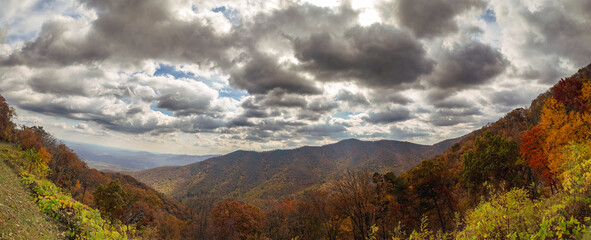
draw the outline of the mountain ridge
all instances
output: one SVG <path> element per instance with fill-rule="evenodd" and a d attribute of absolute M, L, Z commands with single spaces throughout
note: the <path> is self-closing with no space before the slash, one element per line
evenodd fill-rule
<path fill-rule="evenodd" d="M 347 139 L 334 143 L 321 146 L 304 146 L 292 149 L 278 149 L 260 152 L 240 150 L 199 162 L 182 166 L 160 167 L 127 173 L 163 193 L 174 197 L 180 200 L 203 193 L 215 195 L 221 198 L 234 198 L 254 202 L 295 196 L 308 189 L 318 187 L 333 179 L 349 170 L 363 169 L 369 171 L 390 171 L 400 174 L 419 164 L 422 160 L 439 154 L 465 137 L 445 140 L 432 145 L 417 144 L 405 141 L 388 140 L 366 141 L 355 139 Z"/>

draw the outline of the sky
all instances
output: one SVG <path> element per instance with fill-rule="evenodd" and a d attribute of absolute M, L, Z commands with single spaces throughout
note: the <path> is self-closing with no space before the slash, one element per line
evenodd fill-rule
<path fill-rule="evenodd" d="M 323 145 L 350 138 L 366 140 L 390 139 L 427 144 L 461 136 L 499 119 L 514 108 L 528 107 L 531 101 L 558 81 L 591 62 L 591 1 L 583 0 L 474 0 L 274 1 L 242 0 L 3 0 L 0 12 L 0 92 L 16 110 L 18 124 L 40 125 L 59 139 L 123 148 L 156 152 L 192 154 L 222 154 L 237 150 L 263 150 L 293 148 L 305 145 Z"/>

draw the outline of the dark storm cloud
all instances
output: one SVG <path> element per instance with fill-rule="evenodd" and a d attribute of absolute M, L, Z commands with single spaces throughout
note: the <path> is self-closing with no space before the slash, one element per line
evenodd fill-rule
<path fill-rule="evenodd" d="M 400 22 L 412 31 L 417 37 L 431 37 L 445 35 L 449 33 L 453 33 L 458 31 L 458 27 L 454 17 L 472 8 L 482 8 L 486 6 L 486 2 L 479 0 L 396 0 L 397 10 L 397 17 Z"/>
<path fill-rule="evenodd" d="M 370 123 L 377 124 L 386 124 L 396 122 L 400 122 L 408 120 L 411 118 L 410 112 L 408 109 L 402 108 L 396 108 L 398 109 L 394 109 L 377 112 L 373 112 L 369 113 L 367 117 L 364 118 L 364 120 Z"/>
<path fill-rule="evenodd" d="M 533 12 L 526 9 L 519 12 L 527 23 L 531 33 L 522 35 L 524 43 L 521 50 L 526 55 L 546 60 L 536 66 L 538 71 L 543 75 L 540 79 L 543 83 L 554 83 L 558 81 L 558 77 L 563 77 L 568 73 L 567 69 L 561 69 L 560 64 L 555 64 L 563 59 L 569 59 L 577 68 L 588 65 L 591 60 L 591 26 L 588 21 L 591 16 L 590 9 L 591 9 L 589 1 L 568 0 L 568 1 L 555 2 L 550 1 L 540 6 Z M 551 77 L 544 77 L 547 75 L 554 75 Z"/>
<path fill-rule="evenodd" d="M 365 96 L 363 94 L 359 93 L 354 93 L 344 90 L 342 90 L 336 95 L 335 100 L 338 101 L 342 101 L 350 103 L 352 105 L 364 105 L 369 104 L 369 102 Z"/>
<path fill-rule="evenodd" d="M 144 59 L 164 59 L 172 61 L 190 61 L 195 63 L 210 62 L 221 64 L 226 63 L 223 52 L 232 45 L 229 38 L 216 35 L 214 29 L 198 20 L 186 21 L 177 19 L 168 2 L 155 0 L 135 1 L 88 0 L 81 2 L 97 11 L 98 17 L 92 24 L 88 34 L 84 35 L 78 31 L 79 25 L 73 19 L 59 18 L 45 23 L 38 37 L 33 41 L 28 43 L 19 51 L 12 54 L 4 64 L 17 65 L 44 66 L 67 65 L 77 63 L 91 63 L 107 60 L 132 63 Z"/>
<path fill-rule="evenodd" d="M 233 71 L 230 80 L 230 84 L 240 88 L 246 90 L 251 94 L 265 94 L 273 90 L 284 90 L 290 92 L 304 94 L 318 94 L 322 91 L 314 85 L 314 82 L 303 78 L 295 72 L 285 69 L 285 67 L 278 64 L 275 58 L 259 53 L 255 53 L 244 67 Z"/>
<path fill-rule="evenodd" d="M 334 102 L 331 102 L 326 99 L 321 99 L 310 102 L 306 107 L 306 111 L 307 110 L 314 112 L 323 113 L 328 112 L 338 107 L 338 104 Z"/>
<path fill-rule="evenodd" d="M 315 6 L 308 4 L 290 6 L 285 9 L 274 11 L 269 14 L 262 14 L 255 17 L 252 22 L 244 31 L 248 31 L 252 41 L 257 41 L 264 37 L 275 36 L 279 34 L 282 38 L 293 39 L 297 37 L 306 36 L 313 33 L 330 32 L 340 33 L 351 26 L 356 24 L 358 14 L 349 4 L 345 3 L 339 7 L 336 11 L 329 8 Z"/>
<path fill-rule="evenodd" d="M 67 95 L 90 96 L 90 91 L 89 87 L 93 84 L 87 81 L 87 79 L 100 79 L 105 77 L 102 71 L 90 71 L 80 74 L 74 71 L 70 71 L 66 72 L 62 71 L 43 70 L 33 76 L 27 82 L 30 87 L 35 91 L 39 93 L 44 93 L 62 95 Z"/>
<path fill-rule="evenodd" d="M 372 92 L 368 95 L 370 95 L 370 99 L 372 103 L 394 103 L 402 105 L 406 105 L 413 102 L 413 100 L 399 93 L 400 92 L 393 91 L 390 89 L 372 89 Z"/>
<path fill-rule="evenodd" d="M 431 114 L 430 118 L 430 122 L 435 126 L 453 126 L 461 123 L 465 123 L 474 121 L 474 116 L 480 115 L 483 113 L 477 108 L 468 108 L 466 109 L 438 109 L 433 113 Z"/>
<path fill-rule="evenodd" d="M 375 24 L 368 27 L 354 27 L 347 30 L 342 38 L 326 33 L 317 33 L 305 38 L 299 38 L 294 41 L 294 49 L 296 56 L 302 63 L 301 68 L 314 74 L 320 81 L 334 81 L 353 80 L 362 85 L 370 87 L 395 88 L 414 82 L 421 75 L 430 73 L 433 68 L 434 62 L 426 57 L 426 53 L 422 45 L 405 32 L 390 26 Z"/>
<path fill-rule="evenodd" d="M 307 134 L 305 135 L 319 137 L 330 136 L 339 135 L 345 132 L 346 132 L 346 128 L 342 125 L 338 124 L 330 124 L 326 123 L 328 124 L 319 124 L 302 127 L 297 130 L 298 133 Z"/>
<path fill-rule="evenodd" d="M 396 126 L 391 126 L 390 129 L 391 135 L 396 139 L 405 139 L 428 136 L 429 134 L 428 132 L 424 130 L 408 129 L 403 129 Z"/>
<path fill-rule="evenodd" d="M 244 63 L 243 67 L 231 67 L 230 85 L 246 90 L 251 94 L 265 94 L 275 89 L 282 90 L 292 93 L 305 94 L 320 94 L 321 90 L 315 86 L 313 80 L 303 78 L 293 67 L 286 64 L 280 64 L 278 57 L 263 53 L 259 48 L 262 41 L 267 48 L 281 49 L 285 50 L 291 47 L 290 41 L 295 38 L 319 32 L 340 32 L 344 28 L 353 24 L 358 14 L 345 4 L 336 11 L 329 8 L 325 8 L 304 4 L 274 11 L 268 14 L 259 14 L 250 21 L 235 29 L 234 35 L 242 37 L 235 42 L 236 45 L 245 47 L 244 53 L 233 61 Z"/>
<path fill-rule="evenodd" d="M 517 106 L 520 105 L 527 105 L 532 102 L 531 101 L 532 97 L 536 97 L 534 96 L 529 96 L 531 95 L 528 91 L 518 90 L 514 90 L 510 91 L 502 91 L 493 93 L 491 97 L 491 102 L 495 104 L 500 104 L 504 106 L 511 107 Z"/>
<path fill-rule="evenodd" d="M 435 100 L 432 104 L 437 108 L 453 109 L 462 108 L 467 108 L 471 107 L 474 103 L 470 103 L 467 99 L 450 98 L 442 100 L 436 101 Z"/>
<path fill-rule="evenodd" d="M 441 89 L 466 89 L 476 87 L 485 83 L 502 73 L 510 64 L 503 54 L 489 46 L 478 42 L 472 42 L 455 48 L 447 53 L 442 60 L 439 61 L 437 69 L 432 76 L 434 78 L 432 84 Z"/>

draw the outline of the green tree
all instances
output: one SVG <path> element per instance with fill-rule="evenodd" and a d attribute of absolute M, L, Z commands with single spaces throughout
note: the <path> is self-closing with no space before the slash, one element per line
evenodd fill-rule
<path fill-rule="evenodd" d="M 527 182 L 523 176 L 528 175 L 526 163 L 520 157 L 519 148 L 517 142 L 499 135 L 494 135 L 489 131 L 485 131 L 482 136 L 476 138 L 473 149 L 466 151 L 463 155 L 463 161 L 464 167 L 460 177 L 460 180 L 464 185 L 474 196 L 484 193 L 484 183 L 486 182 L 495 186 L 499 186 L 505 183 L 507 188 L 525 186 Z"/>
<path fill-rule="evenodd" d="M 105 185 L 99 185 L 96 191 L 94 192 L 95 202 L 101 212 L 102 213 L 108 216 L 112 219 L 116 218 L 124 207 L 126 195 L 123 189 L 119 180 L 114 180 Z"/>

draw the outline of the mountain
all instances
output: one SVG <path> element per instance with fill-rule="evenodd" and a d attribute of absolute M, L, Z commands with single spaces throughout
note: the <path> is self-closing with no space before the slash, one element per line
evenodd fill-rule
<path fill-rule="evenodd" d="M 202 161 L 209 158 L 218 156 L 220 155 L 190 155 L 170 154 L 154 153 L 143 151 L 136 151 L 109 147 L 70 141 L 63 141 L 71 148 L 87 163 L 90 168 L 95 168 L 99 170 L 103 170 L 120 172 L 125 171 L 133 171 L 165 166 L 180 166 Z"/>
<path fill-rule="evenodd" d="M 232 198 L 251 201 L 277 199 L 296 195 L 307 189 L 318 187 L 350 170 L 363 169 L 372 172 L 377 171 L 381 172 L 390 171 L 400 174 L 419 164 L 423 159 L 432 157 L 442 152 L 462 138 L 443 141 L 433 145 L 422 145 L 406 142 L 389 140 L 373 141 L 362 141 L 354 139 L 343 140 L 337 143 L 318 147 L 307 146 L 289 150 L 278 150 L 262 152 L 244 151 L 239 151 L 184 166 L 170 167 L 163 167 L 128 173 L 161 192 L 181 200 L 184 198 L 203 193 L 211 194 L 223 198 Z"/>

